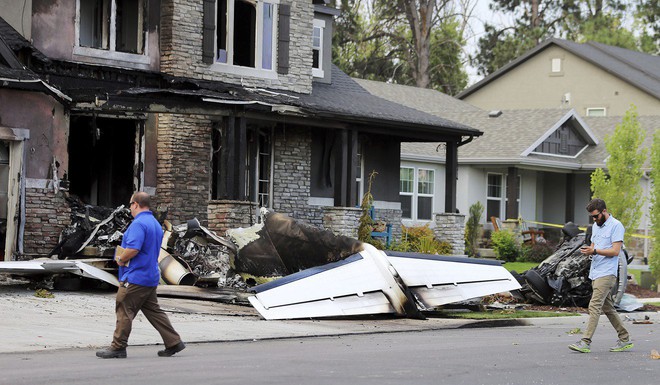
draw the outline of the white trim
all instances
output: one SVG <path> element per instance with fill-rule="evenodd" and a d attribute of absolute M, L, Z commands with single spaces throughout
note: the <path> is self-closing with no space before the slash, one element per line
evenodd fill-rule
<path fill-rule="evenodd" d="M 562 72 L 562 59 L 560 58 L 552 58 L 551 61 L 551 72 L 555 74 L 558 73 Z"/>
<path fill-rule="evenodd" d="M 73 49 L 73 54 L 75 55 L 87 57 L 98 58 L 116 61 L 120 61 L 129 63 L 150 64 L 150 57 L 144 54 L 134 54 L 130 53 L 106 50 L 88 47 L 74 46 Z M 149 44 L 145 44 L 146 47 Z"/>
<path fill-rule="evenodd" d="M 580 154 L 586 150 L 589 146 L 588 144 L 587 144 L 574 155 L 573 156 L 569 155 L 565 155 L 548 153 L 536 152 L 534 151 L 529 154 L 531 154 L 545 156 L 549 156 L 561 158 L 571 159 L 575 159 L 580 156 Z"/>

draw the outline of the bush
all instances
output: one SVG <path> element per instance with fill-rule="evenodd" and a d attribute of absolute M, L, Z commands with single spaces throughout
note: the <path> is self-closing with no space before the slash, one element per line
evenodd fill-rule
<path fill-rule="evenodd" d="M 499 259 L 501 259 L 510 262 L 516 261 L 520 254 L 520 248 L 517 242 L 515 234 L 509 230 L 502 230 L 491 233 L 491 241 L 493 248 Z"/>
<path fill-rule="evenodd" d="M 554 252 L 554 248 L 550 244 L 546 243 L 536 243 L 533 245 L 523 245 L 521 249 L 521 255 L 519 259 L 520 262 L 532 262 L 539 263 L 543 261 L 548 257 Z"/>
<path fill-rule="evenodd" d="M 448 242 L 442 241 L 438 241 L 435 237 L 433 230 L 427 225 L 421 226 L 415 226 L 407 227 L 402 225 L 403 238 L 400 244 L 409 246 L 409 249 L 404 251 L 410 251 L 428 254 L 451 254 L 452 248 Z"/>

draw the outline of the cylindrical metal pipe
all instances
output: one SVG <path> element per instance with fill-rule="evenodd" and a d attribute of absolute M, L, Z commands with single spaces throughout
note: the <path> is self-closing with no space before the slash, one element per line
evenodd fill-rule
<path fill-rule="evenodd" d="M 192 286 L 196 281 L 196 276 L 180 263 L 172 256 L 161 248 L 158 261 L 162 277 L 167 284 L 174 285 L 183 285 Z"/>

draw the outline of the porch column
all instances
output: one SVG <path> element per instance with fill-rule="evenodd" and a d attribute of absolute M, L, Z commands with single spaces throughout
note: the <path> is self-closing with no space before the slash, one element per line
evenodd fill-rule
<path fill-rule="evenodd" d="M 247 145 L 247 137 L 246 122 L 244 118 L 238 118 L 233 116 L 225 117 L 221 127 L 219 138 L 218 137 L 220 153 L 216 160 L 220 162 L 216 166 L 217 174 L 213 177 L 214 188 L 217 188 L 217 197 L 221 199 L 226 199 L 239 201 L 243 201 L 247 200 L 246 188 L 246 167 Z"/>
<path fill-rule="evenodd" d="M 519 215 L 518 208 L 518 204 L 517 200 L 519 193 L 519 187 L 517 175 L 517 169 L 514 167 L 508 167 L 507 184 L 507 188 L 506 219 L 517 219 Z"/>
<path fill-rule="evenodd" d="M 566 198 L 565 219 L 564 223 L 571 221 L 571 223 L 575 221 L 575 174 L 571 173 L 566 175 L 566 192 L 565 196 Z"/>
<path fill-rule="evenodd" d="M 356 174 L 355 166 L 357 162 L 357 132 L 342 129 L 337 131 L 336 139 L 335 166 L 334 203 L 334 207 L 352 207 L 356 206 L 356 188 L 355 184 Z"/>
<path fill-rule="evenodd" d="M 458 143 L 453 141 L 448 141 L 446 144 L 446 161 L 445 174 L 446 178 L 445 183 L 445 213 L 455 213 L 456 211 L 457 178 L 457 170 L 458 164 L 457 160 L 458 156 Z"/>

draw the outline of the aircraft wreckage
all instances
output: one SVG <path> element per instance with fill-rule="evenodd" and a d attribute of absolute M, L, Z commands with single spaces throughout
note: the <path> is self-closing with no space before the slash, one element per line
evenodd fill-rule
<path fill-rule="evenodd" d="M 532 303 L 537 303 L 545 305 L 587 307 L 589 303 L 592 293 L 591 281 L 588 277 L 591 263 L 591 259 L 580 252 L 580 247 L 585 244 L 591 244 L 591 227 L 587 227 L 587 232 L 582 232 L 573 222 L 569 222 L 562 227 L 563 238 L 555 252 L 537 266 L 520 274 L 512 272 L 521 285 L 521 289 L 511 293 L 519 299 Z M 622 310 L 631 311 L 641 307 L 641 303 L 628 302 L 624 304 L 622 300 L 627 286 L 627 267 L 633 258 L 623 248 L 619 256 L 619 268 L 617 282 L 612 293 L 615 305 Z"/>
<path fill-rule="evenodd" d="M 261 222 L 251 227 L 229 230 L 225 239 L 200 225 L 196 218 L 176 227 L 163 220 L 164 235 L 159 263 L 164 284 L 190 285 L 213 282 L 216 286 L 236 288 L 250 292 L 248 300 L 266 320 L 377 314 L 388 314 L 423 319 L 422 312 L 442 305 L 521 288 L 520 284 L 498 261 L 474 259 L 463 256 L 448 256 L 382 251 L 352 238 L 337 235 L 274 212 L 262 211 Z M 114 269 L 112 256 L 102 261 L 106 267 L 95 268 L 91 262 L 98 264 L 99 259 L 73 259 L 91 248 L 100 256 L 114 251 L 131 219 L 127 209 L 121 206 L 114 210 L 92 210 L 88 207 L 75 211 L 73 225 L 63 232 L 61 243 L 51 253 L 54 259 L 8 262 L 0 263 L 0 272 L 16 274 L 54 274 L 69 272 L 102 280 L 116 285 L 116 278 L 107 271 Z"/>

